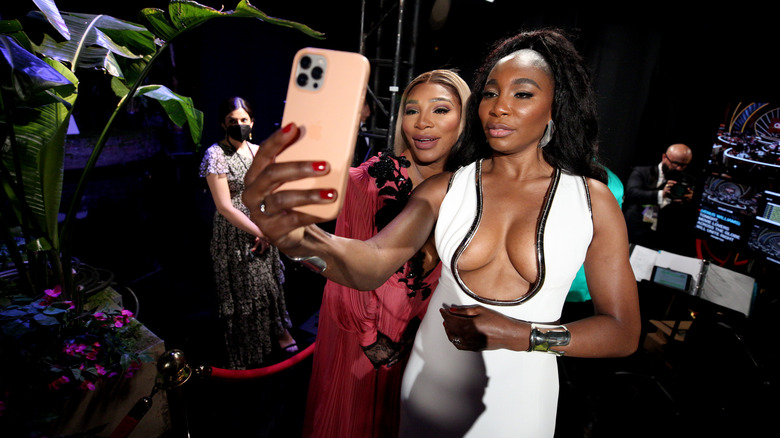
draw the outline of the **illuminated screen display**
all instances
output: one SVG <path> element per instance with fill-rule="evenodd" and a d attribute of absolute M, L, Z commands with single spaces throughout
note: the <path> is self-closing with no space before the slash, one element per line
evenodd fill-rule
<path fill-rule="evenodd" d="M 780 193 L 778 193 L 767 190 L 764 194 L 764 199 L 758 214 L 755 219 L 748 241 L 748 246 L 751 251 L 761 255 L 768 261 L 778 264 L 780 264 Z"/>
<path fill-rule="evenodd" d="M 706 237 L 720 242 L 737 244 L 743 240 L 749 225 L 756 214 L 760 196 L 751 186 L 740 184 L 722 177 L 708 176 L 704 182 L 696 225 L 696 229 Z"/>
<path fill-rule="evenodd" d="M 780 189 L 777 184 L 780 173 L 780 105 L 762 102 L 748 102 L 734 105 L 728 112 L 727 118 L 719 128 L 712 146 L 706 173 L 700 186 L 701 196 L 695 225 L 697 236 L 711 242 L 717 242 L 738 251 L 748 250 L 758 257 L 780 259 L 780 253 L 777 249 L 780 239 L 777 234 L 780 230 Z"/>

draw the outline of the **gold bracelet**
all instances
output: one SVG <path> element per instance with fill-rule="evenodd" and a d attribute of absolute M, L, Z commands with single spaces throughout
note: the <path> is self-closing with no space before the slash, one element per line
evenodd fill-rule
<path fill-rule="evenodd" d="M 560 346 L 565 346 L 569 344 L 571 339 L 570 333 L 567 327 L 563 325 L 539 325 L 532 323 L 529 341 L 529 352 L 542 352 L 554 354 L 558 356 L 563 356 L 565 352 L 550 349 L 553 347 Z M 543 333 L 539 328 L 546 329 Z"/>

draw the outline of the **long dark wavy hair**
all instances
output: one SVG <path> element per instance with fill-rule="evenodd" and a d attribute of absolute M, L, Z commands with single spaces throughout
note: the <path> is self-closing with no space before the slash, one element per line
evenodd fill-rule
<path fill-rule="evenodd" d="M 551 141 L 542 151 L 546 161 L 553 166 L 574 174 L 594 178 L 606 183 L 607 175 L 602 165 L 597 162 L 598 123 L 596 112 L 595 98 L 588 72 L 582 57 L 561 29 L 540 29 L 520 33 L 496 42 L 475 74 L 468 106 L 465 138 L 450 155 L 447 166 L 450 171 L 479 159 L 491 156 L 492 151 L 484 134 L 478 112 L 484 86 L 491 71 L 499 60 L 521 49 L 532 49 L 541 55 L 548 64 L 555 86 L 552 108 L 552 118 L 555 124 L 555 130 Z"/>

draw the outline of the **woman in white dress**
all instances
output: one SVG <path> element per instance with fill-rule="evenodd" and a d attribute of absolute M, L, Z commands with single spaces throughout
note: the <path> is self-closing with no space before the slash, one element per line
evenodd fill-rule
<path fill-rule="evenodd" d="M 267 164 L 282 147 L 292 147 L 298 129 L 292 124 L 270 137 L 248 173 L 244 199 L 253 220 L 280 250 L 302 261 L 332 280 L 357 289 L 373 290 L 431 238 L 443 263 L 442 276 L 417 336 L 403 382 L 401 435 L 412 437 L 510 436 L 553 437 L 559 388 L 555 356 L 612 357 L 630 355 L 638 345 L 640 323 L 635 281 L 628 259 L 628 244 L 622 212 L 605 184 L 606 175 L 596 160 L 597 127 L 592 92 L 581 57 L 562 33 L 550 29 L 522 33 L 497 44 L 475 76 L 467 136 L 461 149 L 454 151 L 449 164 L 458 171 L 433 176 L 417 187 L 403 212 L 377 236 L 365 242 L 333 237 L 312 224 L 312 218 L 292 211 L 294 205 L 333 202 L 320 192 L 272 191 L 280 182 L 318 174 L 309 163 Z M 583 261 L 594 306 L 594 316 L 564 326 L 556 325 L 569 287 Z"/>

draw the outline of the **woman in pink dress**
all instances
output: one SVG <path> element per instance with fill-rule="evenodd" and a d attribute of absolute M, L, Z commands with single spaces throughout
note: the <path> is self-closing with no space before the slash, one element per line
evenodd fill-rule
<path fill-rule="evenodd" d="M 439 260 L 424 248 L 380 287 L 370 292 L 356 290 L 328 281 L 325 287 L 320 312 L 312 374 L 309 388 L 304 429 L 304 437 L 396 437 L 398 431 L 400 382 L 410 347 L 427 306 L 429 296 L 435 288 L 441 271 Z M 420 75 L 408 85 L 401 98 L 393 154 L 383 153 L 350 170 L 350 178 L 343 209 L 336 223 L 335 235 L 364 240 L 373 236 L 393 219 L 404 207 L 414 187 L 428 177 L 442 171 L 451 148 L 457 143 L 464 126 L 463 112 L 470 92 L 466 83 L 453 71 L 435 70 Z"/>

